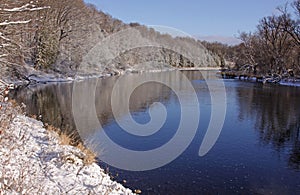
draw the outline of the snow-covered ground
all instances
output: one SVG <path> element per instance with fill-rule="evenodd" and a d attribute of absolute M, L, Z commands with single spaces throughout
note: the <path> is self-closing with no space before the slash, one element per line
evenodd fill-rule
<path fill-rule="evenodd" d="M 0 132 L 0 166 L 0 195 L 9 194 L 133 194 L 131 190 L 124 187 L 120 184 L 110 179 L 109 175 L 105 174 L 103 170 L 95 163 L 86 165 L 83 160 L 85 154 L 77 148 L 70 146 L 60 144 L 57 133 L 46 130 L 41 122 L 23 115 L 17 115 L 14 119 L 7 132 Z"/>
<path fill-rule="evenodd" d="M 300 80 L 298 79 L 284 79 L 278 82 L 272 82 L 272 80 L 271 78 L 269 82 L 263 81 L 259 81 L 265 83 L 277 84 L 285 86 L 300 87 Z M 247 78 L 243 77 L 241 77 L 242 81 L 243 79 L 253 82 L 257 82 L 257 81 L 256 77 Z M 233 79 L 240 80 L 240 78 L 238 77 L 236 77 Z"/>
<path fill-rule="evenodd" d="M 283 81 L 279 82 L 280 85 L 289 86 L 300 87 L 300 80 L 290 81 L 286 80 L 288 81 Z"/>

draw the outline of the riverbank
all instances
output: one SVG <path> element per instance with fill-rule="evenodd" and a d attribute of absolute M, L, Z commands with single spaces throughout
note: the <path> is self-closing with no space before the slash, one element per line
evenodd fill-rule
<path fill-rule="evenodd" d="M 2 158 L 0 162 L 3 166 L 0 169 L 0 193 L 8 194 L 27 193 L 33 194 L 46 193 L 86 194 L 90 193 L 95 194 L 132 194 L 132 191 L 113 181 L 110 178 L 96 163 L 89 164 L 85 164 L 84 159 L 85 153 L 75 147 L 60 144 L 60 139 L 57 133 L 47 130 L 41 122 L 35 119 L 27 117 L 17 111 L 11 106 L 9 106 L 10 113 L 6 112 L 2 109 L 0 113 L 4 119 L 12 117 L 12 120 L 5 121 L 6 125 L 4 130 L 1 125 L 0 142 L 1 143 L 0 154 Z M 22 86 L 30 84 L 35 84 L 37 85 L 54 82 L 72 82 L 76 80 L 86 79 L 95 77 L 100 78 L 108 77 L 114 75 L 86 75 L 83 77 L 63 77 L 57 74 L 42 73 L 34 72 L 38 74 L 32 74 L 28 76 L 26 82 L 19 80 L 10 81 L 12 87 Z M 142 72 L 124 72 L 119 75 L 128 74 L 138 74 Z M 152 72 L 173 71 L 161 69 L 162 70 L 152 70 L 147 72 Z M 12 104 L 3 100 L 0 104 Z M 8 86 L 8 83 L 3 82 L 2 87 Z M 40 184 L 42 180 L 43 185 Z"/>
<path fill-rule="evenodd" d="M 178 68 L 178 70 L 183 71 L 216 71 L 221 70 L 221 67 L 186 67 L 184 68 Z"/>
<path fill-rule="evenodd" d="M 32 67 L 27 67 L 24 75 L 17 78 L 13 78 L 2 76 L 4 77 L 0 77 L 2 79 L 7 83 L 13 84 L 17 87 L 19 86 L 36 85 L 49 83 L 70 82 L 95 78 L 104 78 L 114 76 L 118 76 L 128 74 L 152 73 L 158 72 L 176 71 L 208 71 L 221 70 L 221 67 L 183 67 L 181 68 L 177 67 L 173 67 L 169 67 L 153 68 L 149 67 L 144 69 L 140 67 L 136 69 L 118 70 L 111 71 L 110 73 L 101 73 L 97 72 L 93 73 L 76 73 L 76 72 L 68 74 L 62 74 L 55 72 L 45 72 L 33 69 Z"/>
<path fill-rule="evenodd" d="M 272 84 L 276 84 L 285 86 L 289 86 L 300 87 L 300 76 L 283 76 L 275 74 L 270 76 L 271 75 L 260 75 L 250 74 L 244 73 L 240 71 L 229 70 L 225 69 L 226 70 L 221 70 L 220 75 L 223 79 L 231 79 L 244 80 L 249 81 L 260 82 L 264 84 L 270 83 Z"/>
<path fill-rule="evenodd" d="M 47 130 L 41 122 L 35 119 L 27 117 L 21 113 L 19 107 L 14 103 L 1 96 L 0 119 L 0 142 L 1 146 L 0 151 L 0 195 L 9 194 L 113 194 L 122 195 L 133 194 L 132 190 L 126 188 L 120 184 L 112 180 L 108 174 L 94 162 L 89 162 L 85 161 L 87 154 L 78 148 L 68 145 L 62 145 L 61 139 L 56 132 Z"/>

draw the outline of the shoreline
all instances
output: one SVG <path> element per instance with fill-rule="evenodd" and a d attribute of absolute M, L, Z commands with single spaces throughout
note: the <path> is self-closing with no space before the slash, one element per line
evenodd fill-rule
<path fill-rule="evenodd" d="M 96 194 L 134 194 L 132 190 L 124 187 L 123 185 L 112 180 L 98 164 L 94 162 L 90 164 L 85 164 L 84 159 L 84 153 L 76 147 L 60 143 L 58 134 L 53 131 L 47 130 L 42 122 L 32 118 L 28 117 L 23 114 L 18 114 L 11 123 L 9 129 L 5 129 L 8 137 L 5 138 L 5 133 L 0 132 L 0 139 L 2 147 L 0 150 L 1 157 L 0 162 L 3 166 L 0 169 L 0 195 L 2 191 L 8 194 L 16 194 L 20 193 L 19 189 L 15 189 L 11 187 L 17 181 L 25 193 L 36 194 L 43 193 L 85 194 L 89 193 Z M 291 82 L 285 82 L 283 85 L 291 86 Z M 42 182 L 43 188 L 36 188 Z M 252 78 L 248 81 L 255 81 L 255 78 Z M 200 69 L 207 70 L 207 66 Z M 216 70 L 216 68 L 212 68 L 208 70 Z M 99 75 L 98 78 L 106 78 Z M 299 82 L 295 86 L 300 87 Z M 196 70 L 189 68 L 187 70 Z M 39 82 L 35 84 L 41 85 Z M 61 80 L 56 82 L 62 82 Z"/>
<path fill-rule="evenodd" d="M 60 144 L 58 133 L 45 128 L 43 122 L 20 113 L 16 111 L 18 115 L 9 123 L 9 128 L 4 130 L 5 132 L 0 131 L 0 142 L 2 146 L 0 153 L 1 157 L 0 162 L 3 166 L 0 169 L 0 195 L 4 192 L 10 194 L 26 193 L 35 194 L 45 193 L 84 194 L 90 193 L 95 194 L 134 194 L 131 189 L 126 188 L 121 184 L 111 180 L 110 176 L 95 162 L 85 166 L 83 156 L 87 155 L 74 146 Z M 103 78 L 115 76 L 111 74 L 86 75 L 75 78 L 61 76 L 63 75 L 40 74 L 42 75 L 31 75 L 27 81 L 16 80 L 16 81 L 3 82 L 3 86 L 12 86 L 11 90 L 16 87 L 26 87 L 32 85 L 42 86 L 44 84 L 74 82 L 94 78 Z M 183 69 L 162 69 L 134 72 L 120 72 L 119 75 L 132 74 L 139 74 L 147 72 L 153 73 L 154 72 L 190 70 L 196 70 L 195 68 L 185 68 Z M 196 69 L 199 70 L 215 70 L 220 68 L 201 67 Z M 19 188 L 11 187 L 17 181 Z M 18 108 L 11 107 L 14 111 Z M 10 104 L 8 101 L 3 104 Z M 13 82 L 13 86 L 8 84 Z M 15 143 L 10 146 L 10 142 Z M 38 187 L 42 183 L 43 187 Z M 22 178 L 19 177 L 22 172 Z M 141 192 L 135 190 L 134 192 Z"/>
<path fill-rule="evenodd" d="M 237 71 L 225 70 L 221 70 L 221 72 L 219 73 L 223 80 L 224 79 L 232 79 L 239 80 L 248 81 L 266 84 L 272 84 L 284 86 L 300 87 L 300 78 L 296 76 L 295 77 L 277 76 L 279 75 L 275 76 L 262 75 L 264 76 L 249 74 L 239 74 L 239 72 Z"/>
<path fill-rule="evenodd" d="M 105 78 L 113 76 L 119 76 L 129 74 L 153 73 L 157 72 L 176 71 L 220 71 L 222 67 L 185 67 L 181 68 L 171 67 L 169 68 L 162 69 L 142 70 L 137 70 L 131 69 L 124 71 L 119 71 L 112 73 L 79 73 L 79 72 L 72 76 L 64 75 L 63 74 L 45 73 L 41 71 L 32 71 L 31 69 L 31 73 L 27 76 L 23 76 L 25 77 L 22 79 L 18 79 L 12 80 L 5 78 L 1 78 L 7 83 L 13 84 L 18 87 L 31 85 L 35 85 L 53 83 L 64 83 L 69 82 L 80 81 L 88 79 L 99 78 Z"/>
<path fill-rule="evenodd" d="M 25 82 L 20 80 L 10 81 L 11 85 L 16 89 L 20 87 L 20 88 L 27 87 L 33 87 L 46 85 L 51 84 L 67 83 L 80 82 L 85 80 L 94 79 L 104 79 L 109 77 L 126 75 L 135 74 L 154 73 L 158 72 L 179 71 L 217 71 L 219 76 L 223 79 L 229 79 L 242 80 L 252 82 L 256 82 L 266 84 L 272 84 L 284 86 L 300 87 L 300 79 L 287 79 L 285 78 L 277 82 L 268 81 L 264 82 L 264 79 L 271 79 L 266 76 L 247 76 L 243 75 L 237 76 L 236 72 L 231 72 L 227 73 L 225 69 L 218 67 L 188 67 L 186 68 L 162 69 L 147 70 L 133 71 L 135 70 L 125 71 L 119 71 L 118 74 L 82 74 L 76 75 L 72 77 L 60 75 L 52 75 L 48 74 L 42 75 L 35 77 L 36 79 L 31 82 Z"/>
<path fill-rule="evenodd" d="M 11 123 L 9 129 L 4 129 L 7 133 L 9 138 L 13 140 L 13 145 L 6 141 L 6 145 L 2 143 L 5 138 L 5 133 L 0 130 L 0 139 L 2 146 L 0 153 L 1 157 L 0 162 L 3 166 L 0 169 L 0 195 L 3 189 L 4 193 L 15 194 L 20 193 L 16 190 L 12 190 L 12 188 L 7 186 L 13 185 L 13 181 L 19 181 L 21 173 L 26 175 L 21 178 L 22 182 L 27 184 L 23 187 L 29 190 L 27 193 L 36 194 L 43 192 L 49 193 L 82 194 L 90 193 L 97 194 L 101 193 L 116 194 L 134 194 L 132 190 L 124 187 L 123 185 L 112 180 L 108 174 L 96 163 L 85 165 L 83 159 L 84 153 L 77 148 L 69 145 L 63 145 L 59 142 L 59 138 L 57 133 L 47 130 L 42 122 L 32 118 L 28 117 L 23 114 L 18 114 Z M 300 82 L 293 83 L 289 81 L 278 84 L 288 86 L 295 86 L 300 87 Z M 220 70 L 220 68 L 211 67 L 201 67 L 196 70 Z M 178 69 L 179 71 L 188 70 L 195 71 L 195 68 Z M 44 182 L 42 188 L 36 189 L 35 186 L 40 186 L 40 181 Z M 47 83 L 64 82 L 64 80 L 45 82 Z M 104 76 L 100 75 L 96 78 L 104 78 L 109 76 Z M 65 82 L 73 82 L 77 80 L 69 80 Z M 256 78 L 252 78 L 248 81 L 254 81 Z M 88 76 L 82 80 L 91 78 Z M 36 85 L 41 85 L 41 83 L 36 83 Z"/>
<path fill-rule="evenodd" d="M 289 86 L 300 87 L 300 79 L 288 79 L 284 78 L 278 82 L 273 82 L 273 80 L 266 76 L 256 76 L 238 75 L 237 72 L 228 72 L 224 71 L 221 67 L 187 67 L 185 68 L 161 69 L 135 71 L 135 70 L 124 71 L 120 71 L 116 74 L 82 74 L 84 75 L 79 74 L 72 77 L 65 77 L 62 75 L 52 75 L 48 74 L 31 77 L 33 80 L 30 82 L 25 83 L 21 81 L 16 81 L 10 82 L 19 87 L 24 87 L 38 85 L 49 84 L 62 83 L 66 83 L 82 81 L 89 79 L 102 79 L 114 76 L 120 76 L 128 74 L 133 74 L 154 73 L 158 72 L 177 71 L 219 71 L 220 76 L 224 79 L 231 79 L 260 82 L 263 83 L 278 84 L 284 86 Z"/>
<path fill-rule="evenodd" d="M 19 108 L 12 106 L 14 103 L 7 101 L 0 101 L 1 108 L 6 110 L 1 115 L 1 123 L 4 117 L 8 118 L 11 113 L 13 114 L 11 121 L 7 124 L 7 128 L 3 128 L 3 123 L 1 124 L 0 139 L 1 146 L 0 151 L 0 162 L 2 166 L 0 168 L 0 195 L 5 194 L 98 194 L 102 194 L 129 195 L 134 194 L 131 189 L 125 188 L 123 185 L 112 180 L 108 174 L 95 162 L 86 162 L 85 159 L 87 154 L 78 148 L 70 145 L 63 145 L 57 132 L 47 130 L 42 122 L 19 113 Z"/>
<path fill-rule="evenodd" d="M 190 67 L 186 68 L 178 68 L 179 71 L 210 71 L 217 70 L 215 71 L 219 70 L 218 71 L 222 69 L 221 67 L 193 67 L 189 68 Z"/>

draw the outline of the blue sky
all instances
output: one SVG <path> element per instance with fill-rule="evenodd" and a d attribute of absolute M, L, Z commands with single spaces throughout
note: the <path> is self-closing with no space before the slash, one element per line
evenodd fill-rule
<path fill-rule="evenodd" d="M 206 37 L 206 39 L 224 39 L 237 36 L 239 31 L 254 31 L 259 20 L 265 16 L 271 15 L 276 12 L 276 7 L 283 5 L 287 2 L 291 2 L 293 0 L 184 0 L 129 0 L 85 0 L 85 2 L 95 4 L 97 8 L 127 23 L 136 22 L 146 25 L 160 25 L 167 26 L 178 29 L 194 36 L 201 37 Z"/>

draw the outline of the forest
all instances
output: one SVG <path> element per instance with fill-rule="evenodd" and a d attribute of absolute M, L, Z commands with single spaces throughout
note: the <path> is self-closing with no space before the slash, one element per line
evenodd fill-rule
<path fill-rule="evenodd" d="M 78 64 L 85 52 L 92 47 L 93 41 L 97 41 L 99 37 L 118 29 L 123 25 L 120 21 L 113 19 L 110 16 L 98 11 L 91 5 L 87 5 L 81 0 L 69 0 L 61 1 L 57 0 L 33 1 L 26 0 L 26 1 L 5 0 L 1 2 L 0 15 L 0 45 L 1 49 L 0 58 L 2 73 L 6 73 L 13 77 L 15 76 L 20 77 L 26 75 L 26 64 L 37 70 L 43 70 L 64 71 L 67 69 L 72 69 L 75 64 Z M 101 27 L 101 32 L 93 23 L 98 22 Z M 113 22 L 114 29 L 110 28 Z"/>
<path fill-rule="evenodd" d="M 136 29 L 139 31 L 138 36 L 158 45 L 163 44 L 171 47 L 166 48 L 160 47 L 146 47 L 139 49 L 133 49 L 122 53 L 112 62 L 105 62 L 99 61 L 94 66 L 103 66 L 97 69 L 99 75 L 104 72 L 114 75 L 121 70 L 125 70 L 131 67 L 135 64 L 151 61 L 168 64 L 173 67 L 219 66 L 220 61 L 218 56 L 204 48 L 200 41 L 189 37 L 173 37 L 167 34 L 162 34 L 152 29 L 137 23 L 126 24 L 99 10 L 93 5 L 87 4 L 82 0 L 63 0 L 27 1 L 3 0 L 0 6 L 0 48 L 1 46 L 0 58 L 1 76 L 12 78 L 16 80 L 28 79 L 28 75 L 40 73 L 36 71 L 57 74 L 73 77 L 82 61 L 83 57 L 98 43 L 119 32 L 126 29 Z M 197 59 L 193 62 L 181 53 L 175 50 L 190 51 Z M 112 50 L 117 49 L 118 45 L 111 43 Z"/>
<path fill-rule="evenodd" d="M 290 4 L 278 7 L 276 14 L 263 18 L 258 22 L 257 29 L 253 32 L 240 32 L 238 38 L 242 40 L 242 44 L 231 46 L 216 42 L 212 43 L 198 40 L 187 37 L 172 37 L 166 34 L 162 34 L 137 23 L 126 24 L 99 10 L 94 5 L 86 4 L 81 0 L 66 0 L 62 1 L 56 0 L 35 1 L 25 0 L 2 0 L 0 7 L 0 62 L 1 76 L 19 80 L 26 79 L 32 70 L 55 73 L 67 76 L 73 76 L 85 55 L 100 41 L 109 36 L 125 29 L 138 27 L 143 36 L 161 43 L 175 47 L 189 48 L 202 59 L 199 63 L 192 62 L 181 54 L 164 48 L 136 49 L 119 56 L 105 71 L 114 74 L 120 70 L 128 69 L 133 64 L 154 60 L 168 64 L 174 67 L 221 66 L 248 75 L 263 76 L 292 77 L 300 74 L 300 18 L 300 0 L 296 0 Z"/>
<path fill-rule="evenodd" d="M 300 72 L 300 0 L 297 0 L 292 3 L 277 8 L 277 13 L 273 15 L 262 18 L 259 22 L 255 31 L 253 32 L 240 32 L 238 38 L 243 42 L 238 45 L 230 46 L 216 42 L 214 43 L 210 43 L 203 41 L 202 44 L 211 51 L 217 54 L 221 58 L 222 66 L 248 75 L 265 76 L 290 77 L 294 77 L 296 74 L 299 78 Z"/>

